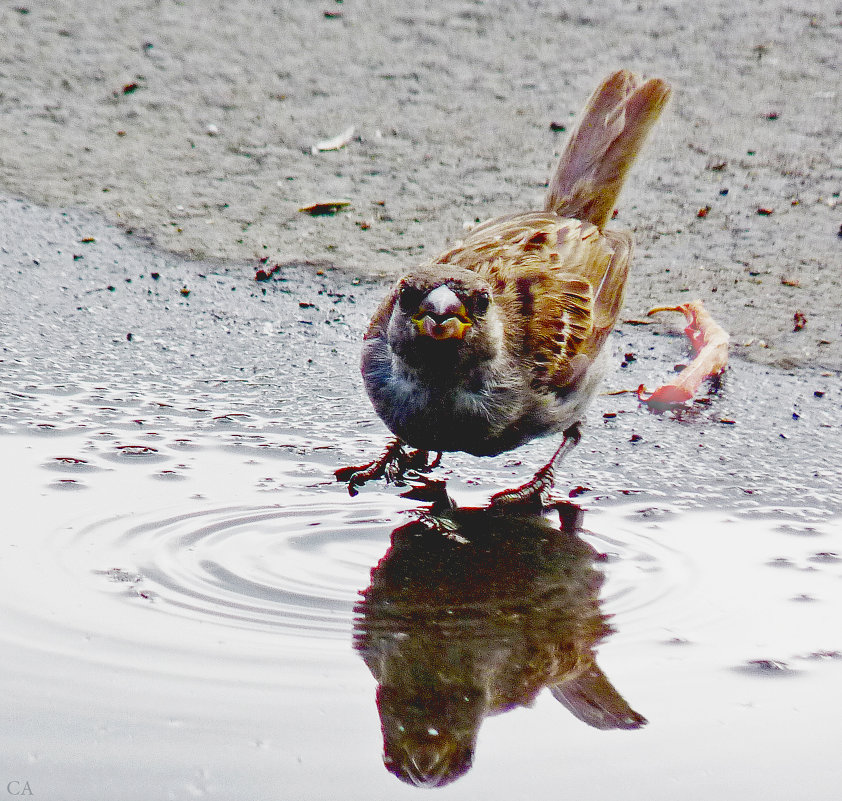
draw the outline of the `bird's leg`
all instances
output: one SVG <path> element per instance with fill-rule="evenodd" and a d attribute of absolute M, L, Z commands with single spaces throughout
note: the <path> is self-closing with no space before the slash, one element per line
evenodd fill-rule
<path fill-rule="evenodd" d="M 531 480 L 519 487 L 502 491 L 492 496 L 489 507 L 500 509 L 516 505 L 526 505 L 542 507 L 546 496 L 553 487 L 556 466 L 568 452 L 572 450 L 580 442 L 581 434 L 578 423 L 575 423 L 564 431 L 562 442 L 548 463 L 536 472 Z"/>
<path fill-rule="evenodd" d="M 389 443 L 379 459 L 361 466 L 353 466 L 341 468 L 335 471 L 335 476 L 338 481 L 347 482 L 349 493 L 352 497 L 358 493 L 358 489 L 368 481 L 384 477 L 389 482 L 397 482 L 402 478 L 407 470 L 425 471 L 428 467 L 428 451 L 418 450 L 407 451 L 400 439 L 396 438 Z M 440 451 L 429 468 L 437 466 L 441 458 Z"/>

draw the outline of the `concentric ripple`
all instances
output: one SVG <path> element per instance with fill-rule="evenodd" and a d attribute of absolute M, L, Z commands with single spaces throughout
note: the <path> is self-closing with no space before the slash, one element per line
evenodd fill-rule
<path fill-rule="evenodd" d="M 237 507 L 214 508 L 139 521 L 119 519 L 91 524 L 77 533 L 67 555 L 94 550 L 104 567 L 94 572 L 100 582 L 109 580 L 130 585 L 131 592 L 161 612 L 200 622 L 274 634 L 287 633 L 310 638 L 347 638 L 355 597 L 368 580 L 368 572 L 388 543 L 389 521 L 371 516 L 371 509 L 340 510 L 328 504 L 320 505 L 309 502 L 297 506 Z"/>
<path fill-rule="evenodd" d="M 209 652 L 227 659 L 286 660 L 292 656 L 349 650 L 354 604 L 368 583 L 370 571 L 387 550 L 391 531 L 408 520 L 397 499 L 376 495 L 349 501 L 335 493 L 308 494 L 280 505 L 207 507 L 115 516 L 56 532 L 29 563 L 39 565 L 38 587 L 50 587 L 52 599 L 32 599 L 33 578 L 19 575 L 20 635 L 30 644 L 37 627 L 51 627 L 40 639 L 58 649 L 72 632 L 82 641 L 103 640 L 162 651 L 169 665 L 180 651 L 188 661 Z M 694 565 L 688 556 L 641 532 L 639 525 L 622 525 L 625 518 L 599 513 L 593 519 L 595 531 L 587 537 L 606 556 L 600 566 L 608 574 L 602 601 L 620 631 L 627 625 L 646 629 L 654 618 L 653 606 L 675 604 L 671 598 L 691 584 Z M 97 651 L 97 659 L 112 660 L 114 652 Z"/>
<path fill-rule="evenodd" d="M 352 500 L 340 490 L 310 489 L 285 491 L 282 504 L 214 504 L 199 497 L 144 512 L 129 512 L 73 524 L 30 538 L 20 534 L 5 560 L 2 641 L 14 651 L 30 653 L 37 670 L 51 674 L 48 664 L 34 659 L 40 653 L 123 670 L 132 667 L 164 674 L 274 684 L 284 667 L 299 666 L 287 673 L 295 684 L 341 663 L 346 671 L 356 665 L 351 647 L 354 605 L 369 582 L 370 572 L 388 550 L 391 531 L 407 522 L 413 503 L 389 493 L 364 493 Z M 607 574 L 600 601 L 615 630 L 611 643 L 690 639 L 722 618 L 723 611 L 709 601 L 704 576 L 716 574 L 737 588 L 744 580 L 728 563 L 769 525 L 724 518 L 720 515 L 676 514 L 667 509 L 629 505 L 590 511 L 584 515 L 585 536 L 603 556 L 597 566 Z M 790 594 L 821 591 L 821 587 L 793 580 Z M 831 550 L 811 545 L 810 555 Z M 756 570 L 767 571 L 762 560 Z"/>
<path fill-rule="evenodd" d="M 697 557 L 670 545 L 669 527 L 656 524 L 657 528 L 648 530 L 629 518 L 633 516 L 627 509 L 619 514 L 615 511 L 595 515 L 592 520 L 585 519 L 586 527 L 591 529 L 588 539 L 595 548 L 604 554 L 601 566 L 607 578 L 601 597 L 604 611 L 614 616 L 616 627 L 628 636 L 634 631 L 637 636 L 651 627 L 658 616 L 657 607 L 669 608 L 673 615 L 690 588 L 697 583 L 699 568 Z"/>
<path fill-rule="evenodd" d="M 344 664 L 355 664 L 350 643 L 354 602 L 368 583 L 370 570 L 388 547 L 389 533 L 402 517 L 399 504 L 392 503 L 394 517 L 384 517 L 384 501 L 349 505 L 338 493 L 311 493 L 279 506 L 207 506 L 118 516 L 66 528 L 44 538 L 20 539 L 12 561 L 6 560 L 2 642 L 46 677 L 52 675 L 51 657 L 120 669 L 137 669 L 163 674 L 276 684 L 281 670 L 300 684 L 312 669 L 337 663 L 336 655 L 347 654 Z M 88 669 L 74 669 L 80 677 Z"/>

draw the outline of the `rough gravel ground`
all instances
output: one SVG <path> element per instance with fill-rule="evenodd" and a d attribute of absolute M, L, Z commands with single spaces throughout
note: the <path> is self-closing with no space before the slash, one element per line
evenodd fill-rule
<path fill-rule="evenodd" d="M 55 438 L 56 457 L 66 454 L 65 436 L 134 443 L 149 433 L 152 443 L 206 435 L 220 447 L 251 442 L 278 483 L 277 500 L 292 498 L 297 481 L 316 481 L 312 488 L 341 490 L 332 477 L 336 467 L 367 462 L 380 452 L 389 435 L 365 396 L 357 367 L 361 348 L 360 333 L 382 290 L 377 281 L 351 279 L 341 270 L 289 264 L 264 283 L 223 262 L 187 260 L 152 248 L 86 212 L 61 212 L 0 198 L 0 217 L 10 223 L 0 230 L 0 250 L 6 265 L 0 332 L 0 435 L 19 434 L 30 444 L 46 436 Z M 842 426 L 838 423 L 842 392 L 837 373 L 807 368 L 783 370 L 734 358 L 719 387 L 687 408 L 665 413 L 650 412 L 629 390 L 668 381 L 688 350 L 684 336 L 661 336 L 655 328 L 620 325 L 612 338 L 607 393 L 598 396 L 588 414 L 582 443 L 565 462 L 556 486 L 562 495 L 578 485 L 592 489 L 580 498 L 584 503 L 634 501 L 645 506 L 668 503 L 675 509 L 732 509 L 754 515 L 790 513 L 800 520 L 823 520 L 842 511 Z M 499 489 L 517 485 L 545 463 L 555 443 L 543 438 L 495 459 L 448 453 L 433 477 L 449 479 L 449 490 L 478 504 Z M 348 509 L 384 492 L 384 482 L 372 482 Z M 28 481 L 39 487 L 40 473 Z"/>
<path fill-rule="evenodd" d="M 326 262 L 367 275 L 399 273 L 459 236 L 465 222 L 540 205 L 549 171 L 566 134 L 550 127 L 567 126 L 598 79 L 620 65 L 674 82 L 676 96 L 620 200 L 617 224 L 636 230 L 639 250 L 627 300 L 628 316 L 638 316 L 650 305 L 700 296 L 731 331 L 738 353 L 782 366 L 842 367 L 839 302 L 842 288 L 842 135 L 842 3 L 780 2 L 645 3 L 608 0 L 592 8 L 573 3 L 437 0 L 426 4 L 360 0 L 305 2 L 162 0 L 14 2 L 0 6 L 0 190 L 54 206 L 91 208 L 177 254 L 230 261 L 233 268 L 251 271 L 256 260 Z M 333 216 L 310 217 L 296 210 L 308 201 L 350 199 L 351 207 Z M 311 146 L 354 125 L 357 134 L 342 150 L 313 154 Z M 794 312 L 806 315 L 806 326 L 794 333 Z"/>

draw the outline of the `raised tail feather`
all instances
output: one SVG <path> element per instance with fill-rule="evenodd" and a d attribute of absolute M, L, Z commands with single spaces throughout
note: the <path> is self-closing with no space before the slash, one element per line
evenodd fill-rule
<path fill-rule="evenodd" d="M 548 192 L 546 209 L 562 216 L 588 221 L 602 228 L 608 220 L 627 174 L 652 126 L 658 118 L 671 93 L 670 85 L 659 79 L 645 80 L 626 70 L 620 70 L 607 77 L 592 95 L 561 156 Z"/>

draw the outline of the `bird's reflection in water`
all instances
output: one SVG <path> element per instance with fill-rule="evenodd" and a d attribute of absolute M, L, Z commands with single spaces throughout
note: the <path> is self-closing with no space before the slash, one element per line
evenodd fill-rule
<path fill-rule="evenodd" d="M 575 505 L 558 505 L 560 526 L 547 516 L 525 512 L 510 513 L 450 506 L 445 494 L 424 516 L 394 530 L 389 550 L 371 573 L 371 583 L 356 609 L 355 646 L 378 682 L 377 696 L 387 769 L 405 782 L 428 787 L 444 785 L 464 775 L 471 766 L 479 729 L 485 717 L 532 703 L 544 687 L 577 718 L 598 729 L 637 729 L 647 721 L 627 704 L 596 664 L 594 649 L 611 630 L 599 606 L 598 595 L 604 575 L 594 566 L 599 554 L 578 536 L 582 513 Z"/>

